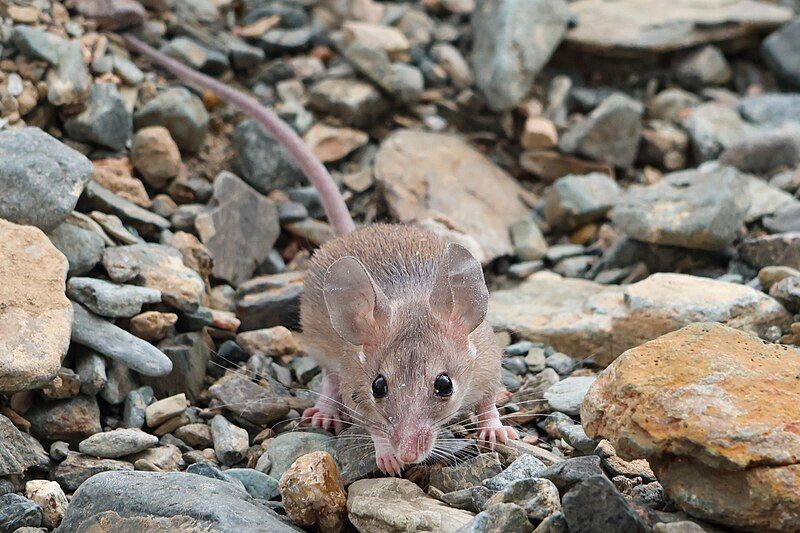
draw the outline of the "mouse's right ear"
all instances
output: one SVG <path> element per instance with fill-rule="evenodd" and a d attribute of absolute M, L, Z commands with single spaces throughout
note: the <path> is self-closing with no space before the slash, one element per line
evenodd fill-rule
<path fill-rule="evenodd" d="M 381 332 L 388 322 L 390 315 L 390 308 L 388 300 L 382 291 L 375 283 L 364 265 L 356 257 L 348 256 L 336 260 L 326 271 L 323 287 L 324 298 L 332 326 L 342 339 L 354 345 L 368 345 L 377 343 Z"/>

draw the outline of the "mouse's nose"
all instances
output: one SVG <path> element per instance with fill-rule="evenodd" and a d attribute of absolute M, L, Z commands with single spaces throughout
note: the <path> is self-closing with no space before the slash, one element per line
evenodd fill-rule
<path fill-rule="evenodd" d="M 418 458 L 418 452 L 410 450 L 406 450 L 401 453 L 399 458 L 403 463 L 408 464 L 412 464 L 416 462 Z"/>
<path fill-rule="evenodd" d="M 429 430 L 414 431 L 400 439 L 396 448 L 398 457 L 404 464 L 413 464 L 422 460 L 427 454 L 431 444 L 432 435 Z"/>

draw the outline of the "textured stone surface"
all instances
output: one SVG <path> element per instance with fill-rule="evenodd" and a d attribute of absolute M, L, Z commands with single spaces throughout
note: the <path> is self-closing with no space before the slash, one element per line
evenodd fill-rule
<path fill-rule="evenodd" d="M 621 190 L 614 180 L 602 173 L 592 173 L 585 175 L 570 175 L 559 178 L 552 186 L 547 194 L 544 213 L 548 223 L 557 228 L 564 230 L 571 230 L 603 217 L 617 202 L 621 194 Z"/>
<path fill-rule="evenodd" d="M 42 509 L 42 526 L 52 529 L 58 527 L 62 520 L 68 506 L 68 501 L 61 487 L 55 481 L 39 480 L 31 480 L 26 483 L 25 488 L 25 494 L 28 499 L 39 505 Z"/>
<path fill-rule="evenodd" d="M 40 387 L 54 378 L 67 351 L 73 314 L 69 300 L 64 295 L 67 261 L 40 230 L 29 226 L 23 226 L 0 220 L 0 391 L 16 391 Z"/>
<path fill-rule="evenodd" d="M 86 104 L 86 109 L 79 114 L 67 120 L 64 127 L 68 135 L 73 139 L 84 142 L 89 142 L 101 145 L 114 150 L 123 150 L 132 130 L 132 118 L 115 84 L 111 83 L 97 83 L 92 86 Z"/>
<path fill-rule="evenodd" d="M 626 500 L 617 490 L 611 481 L 602 475 L 591 477 L 577 485 L 566 494 L 563 499 L 564 514 L 571 533 L 591 533 L 595 532 L 622 533 L 646 533 L 649 529 L 647 525 Z"/>
<path fill-rule="evenodd" d="M 241 177 L 251 186 L 261 193 L 266 194 L 277 188 L 286 188 L 303 184 L 305 180 L 304 175 L 288 152 L 254 120 L 245 120 L 238 125 L 232 136 L 231 141 L 236 151 L 233 163 Z"/>
<path fill-rule="evenodd" d="M 446 533 L 456 531 L 472 519 L 473 514 L 466 511 L 451 508 L 427 495 L 409 480 L 389 478 L 358 480 L 349 487 L 347 506 L 349 519 L 361 533 L 401 533 L 411 531 L 434 531 Z"/>
<path fill-rule="evenodd" d="M 788 312 L 775 300 L 746 286 L 687 275 L 666 273 L 655 274 L 640 282 L 625 287 L 607 286 L 584 280 L 565 279 L 549 272 L 540 272 L 531 276 L 516 288 L 491 292 L 488 319 L 495 329 L 512 331 L 528 340 L 548 343 L 574 358 L 593 357 L 601 364 L 607 364 L 623 351 L 696 321 L 717 321 L 745 331 L 760 334 L 773 324 L 786 325 L 789 321 Z"/>
<path fill-rule="evenodd" d="M 376 180 L 382 187 L 391 212 L 402 222 L 407 223 L 441 214 L 457 229 L 475 238 L 483 249 L 486 261 L 512 253 L 509 231 L 509 226 L 528 215 L 529 210 L 520 199 L 525 193 L 515 180 L 458 137 L 405 130 L 396 132 L 383 142 L 376 157 L 375 166 Z"/>
<path fill-rule="evenodd" d="M 158 437 L 136 429 L 119 429 L 111 431 L 97 433 L 82 441 L 79 445 L 79 452 L 96 457 L 114 459 L 134 454 L 158 444 Z"/>
<path fill-rule="evenodd" d="M 280 492 L 287 514 L 295 524 L 305 527 L 316 526 L 320 531 L 335 533 L 341 530 L 345 523 L 347 508 L 347 498 L 336 463 L 330 453 L 319 451 L 300 456 L 280 478 Z"/>
<path fill-rule="evenodd" d="M 209 125 L 209 116 L 201 100 L 184 87 L 174 87 L 166 90 L 148 102 L 134 114 L 134 125 L 136 130 L 150 126 L 162 126 L 168 129 L 173 139 L 181 149 L 191 152 L 197 152 L 202 148 Z"/>
<path fill-rule="evenodd" d="M 52 229 L 65 219 L 74 208 L 81 193 L 92 175 L 92 165 L 86 157 L 37 128 L 30 127 L 20 130 L 5 130 L 0 132 L 0 189 L 4 192 L 0 198 L 0 218 L 17 223 L 34 225 L 46 231 Z"/>
<path fill-rule="evenodd" d="M 22 432 L 14 426 L 10 419 L 0 414 L 0 476 L 17 475 L 23 474 L 27 469 L 32 467 L 47 468 L 49 461 L 47 454 L 39 443 L 28 435 Z"/>
<path fill-rule="evenodd" d="M 69 297 L 80 302 L 96 314 L 108 317 L 131 317 L 140 312 L 143 304 L 161 303 L 161 294 L 159 290 L 136 286 L 115 284 L 100 279 L 72 277 L 67 284 L 67 293 Z"/>

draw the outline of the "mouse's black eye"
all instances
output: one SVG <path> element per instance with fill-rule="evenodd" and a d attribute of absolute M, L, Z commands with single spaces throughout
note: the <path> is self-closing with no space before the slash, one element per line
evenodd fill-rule
<path fill-rule="evenodd" d="M 376 379 L 372 382 L 372 393 L 375 398 L 381 398 L 385 397 L 388 393 L 388 385 L 386 380 L 383 375 L 378 375 Z"/>
<path fill-rule="evenodd" d="M 434 384 L 434 391 L 437 396 L 443 397 L 447 397 L 451 395 L 453 391 L 453 384 L 451 378 L 445 373 L 440 373 L 436 378 Z"/>

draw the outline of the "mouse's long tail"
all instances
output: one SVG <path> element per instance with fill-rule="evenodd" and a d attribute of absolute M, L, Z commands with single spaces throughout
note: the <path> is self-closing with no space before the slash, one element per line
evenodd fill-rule
<path fill-rule="evenodd" d="M 130 34 L 124 34 L 120 37 L 129 48 L 144 55 L 182 80 L 213 92 L 236 107 L 259 123 L 290 153 L 311 183 L 319 193 L 322 204 L 330 224 L 335 233 L 340 235 L 354 231 L 354 224 L 343 198 L 331 176 L 325 167 L 314 155 L 294 130 L 271 111 L 261 105 L 253 98 L 189 67 L 153 48 Z"/>

